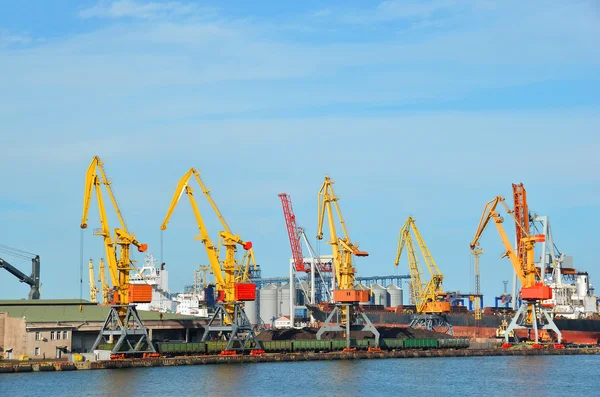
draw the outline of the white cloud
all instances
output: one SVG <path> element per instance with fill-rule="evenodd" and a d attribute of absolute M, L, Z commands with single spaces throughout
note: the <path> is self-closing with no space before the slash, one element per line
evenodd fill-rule
<path fill-rule="evenodd" d="M 32 38 L 28 36 L 24 35 L 18 35 L 10 34 L 6 31 L 0 30 L 0 48 L 13 46 L 16 45 L 26 45 L 32 43 Z"/>
<path fill-rule="evenodd" d="M 196 6 L 189 4 L 185 4 L 178 2 L 149 2 L 145 3 L 132 0 L 119 0 L 110 2 L 102 2 L 90 8 L 80 11 L 79 16 L 83 18 L 124 18 L 155 19 L 165 17 L 188 15 L 192 14 L 197 10 Z"/>

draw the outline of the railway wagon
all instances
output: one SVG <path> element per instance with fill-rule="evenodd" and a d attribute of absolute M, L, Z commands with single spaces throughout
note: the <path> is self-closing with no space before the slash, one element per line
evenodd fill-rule
<path fill-rule="evenodd" d="M 273 341 L 262 341 L 263 350 L 268 353 L 285 353 L 309 351 L 319 352 L 340 351 L 346 348 L 346 340 L 277 340 Z M 383 350 L 422 349 L 456 349 L 469 347 L 469 339 L 465 338 L 440 339 L 428 338 L 391 339 L 385 338 L 379 340 L 379 347 Z M 188 355 L 218 355 L 227 348 L 227 341 L 187 342 L 159 342 L 155 344 L 159 353 L 167 356 Z M 374 339 L 351 339 L 351 346 L 362 351 L 376 346 Z"/>
<path fill-rule="evenodd" d="M 438 348 L 438 339 L 434 338 L 408 338 L 403 340 L 403 349 L 433 349 Z"/>
<path fill-rule="evenodd" d="M 438 347 L 441 348 L 455 348 L 453 349 L 467 348 L 470 346 L 470 342 L 468 338 L 453 338 L 451 339 L 439 339 L 438 342 Z"/>
<path fill-rule="evenodd" d="M 292 349 L 294 352 L 307 351 L 331 351 L 331 340 L 292 340 Z"/>

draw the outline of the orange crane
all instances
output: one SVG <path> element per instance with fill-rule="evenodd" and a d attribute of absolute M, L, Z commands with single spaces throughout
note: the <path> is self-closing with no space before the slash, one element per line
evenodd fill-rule
<path fill-rule="evenodd" d="M 535 243 L 545 241 L 545 235 L 530 235 L 506 204 L 503 197 L 498 196 L 485 205 L 476 233 L 470 244 L 471 251 L 476 249 L 482 234 L 489 222 L 493 219 L 506 251 L 503 257 L 508 257 L 522 285 L 520 296 L 522 303 L 505 332 L 506 344 L 509 340 L 509 334 L 516 329 L 527 329 L 529 337 L 533 329 L 535 342 L 539 344 L 539 329 L 552 330 L 556 333 L 559 345 L 562 337 L 561 333 L 549 314 L 541 304 L 542 300 L 551 299 L 552 291 L 550 287 L 544 284 L 535 265 L 534 248 Z M 523 246 L 524 254 L 524 262 L 520 262 L 502 226 L 504 218 L 496 211 L 498 204 L 505 208 L 506 212 L 512 217 L 521 233 L 522 238 L 518 243 Z"/>
<path fill-rule="evenodd" d="M 357 245 L 351 241 L 338 203 L 339 198 L 335 194 L 333 188 L 333 182 L 329 176 L 326 176 L 319 192 L 318 230 L 317 239 L 323 239 L 323 230 L 325 214 L 326 212 L 329 226 L 330 238 L 327 243 L 331 245 L 333 253 L 333 270 L 337 288 L 333 290 L 335 306 L 318 332 L 316 336 L 319 341 L 324 332 L 333 331 L 345 331 L 347 343 L 346 349 L 350 349 L 350 333 L 352 325 L 360 325 L 363 331 L 371 331 L 375 337 L 375 343 L 377 347 L 379 340 L 379 333 L 359 306 L 359 302 L 365 302 L 369 300 L 369 291 L 355 286 L 355 276 L 356 270 L 352 262 L 353 256 L 361 257 L 368 256 L 368 252 L 359 250 Z M 333 206 L 342 229 L 343 237 L 339 237 L 336 230 Z M 341 314 L 341 321 L 333 321 L 336 314 Z"/>

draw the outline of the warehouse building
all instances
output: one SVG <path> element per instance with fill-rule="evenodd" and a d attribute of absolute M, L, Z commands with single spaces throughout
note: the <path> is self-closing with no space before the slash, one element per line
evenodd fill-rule
<path fill-rule="evenodd" d="M 23 354 L 35 359 L 52 358 L 61 358 L 64 354 L 89 352 L 108 314 L 109 307 L 82 300 L 0 300 L 0 358 L 17 359 Z M 148 329 L 150 339 L 154 341 L 171 340 L 194 342 L 200 340 L 206 321 L 193 316 L 182 316 L 177 314 L 139 311 L 140 318 Z"/>

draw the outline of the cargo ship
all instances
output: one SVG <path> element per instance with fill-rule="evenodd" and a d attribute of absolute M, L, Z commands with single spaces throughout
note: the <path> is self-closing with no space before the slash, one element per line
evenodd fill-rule
<path fill-rule="evenodd" d="M 482 316 L 478 327 L 474 314 L 464 306 L 452 307 L 452 312 L 446 315 L 446 319 L 452 326 L 454 337 L 477 338 L 500 338 L 504 336 L 501 331 L 509 323 L 514 313 L 512 309 L 507 308 L 487 307 L 483 309 Z M 600 316 L 596 315 L 587 318 L 571 319 L 555 317 L 554 321 L 561 332 L 563 340 L 567 343 L 598 344 L 600 337 Z M 408 326 L 413 317 L 414 306 L 403 306 L 392 308 L 371 304 L 361 305 L 362 309 L 375 326 Z M 316 305 L 306 304 L 307 308 L 316 321 L 323 323 L 334 305 L 326 303 Z M 517 330 L 517 337 L 526 338 L 525 330 Z"/>

